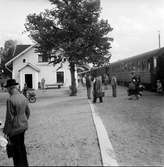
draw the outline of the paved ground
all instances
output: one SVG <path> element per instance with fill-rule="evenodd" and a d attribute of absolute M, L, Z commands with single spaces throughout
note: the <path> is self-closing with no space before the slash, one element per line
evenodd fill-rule
<path fill-rule="evenodd" d="M 95 107 L 100 116 L 101 117 L 108 132 L 109 137 L 112 144 L 117 158 L 118 165 L 139 166 L 144 166 L 148 165 L 153 166 L 164 166 L 164 105 L 163 100 L 164 102 L 164 96 L 160 96 L 154 93 L 150 92 L 144 92 L 144 95 L 138 100 L 128 100 L 126 89 L 123 87 L 119 87 L 118 96 L 117 98 L 113 98 L 111 88 L 106 92 L 106 96 L 103 104 L 97 103 Z"/>
<path fill-rule="evenodd" d="M 75 98 L 68 96 L 68 92 L 65 90 L 51 90 L 37 93 L 38 98 L 36 104 L 30 104 L 32 111 L 30 121 L 30 125 L 28 133 L 26 135 L 26 139 L 28 155 L 30 165 L 71 165 L 75 166 L 79 165 L 83 166 L 88 165 L 94 165 L 98 166 L 102 165 L 95 129 L 93 125 L 90 108 L 86 98 L 86 91 L 83 87 Z M 118 87 L 118 97 L 113 99 L 112 95 L 111 88 L 105 92 L 106 95 L 102 104 L 98 103 L 94 104 L 94 108 L 101 118 L 107 130 L 109 138 L 113 146 L 117 161 L 120 166 L 164 166 L 164 102 L 163 104 L 164 97 L 150 92 L 144 92 L 144 95 L 138 100 L 128 100 L 126 89 L 123 87 Z M 4 105 L 6 94 L 0 94 L 0 118 L 4 119 Z M 8 160 L 5 154 L 0 153 L 0 165 L 10 165 L 13 163 Z"/>
<path fill-rule="evenodd" d="M 26 141 L 29 163 L 29 164 L 33 166 L 39 165 L 43 165 L 70 166 L 91 166 L 89 165 L 99 166 L 102 164 L 98 144 L 96 133 L 93 123 L 90 107 L 85 96 L 85 93 L 80 93 L 75 97 L 70 97 L 67 91 L 62 89 L 58 90 L 57 89 L 37 93 L 38 98 L 36 104 L 30 104 L 31 110 L 32 110 L 31 115 L 29 122 L 29 129 L 26 135 Z M 0 165 L 12 165 L 12 161 L 7 158 L 5 153 L 0 152 Z M 0 114 L 0 119 L 3 120 L 5 115 L 4 109 L 4 105 L 6 94 L 1 94 L 0 103 L 1 103 Z"/>

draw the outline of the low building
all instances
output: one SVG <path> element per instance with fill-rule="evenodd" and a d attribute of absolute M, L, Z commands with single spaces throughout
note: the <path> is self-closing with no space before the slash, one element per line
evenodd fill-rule
<path fill-rule="evenodd" d="M 58 83 L 62 83 L 64 87 L 69 87 L 71 84 L 71 75 L 70 71 L 69 62 L 65 61 L 63 64 L 59 63 L 54 66 L 53 64 L 49 64 L 49 59 L 45 57 L 41 56 L 37 53 L 35 51 L 35 45 L 17 45 L 15 49 L 14 55 L 12 59 L 5 64 L 6 68 L 10 65 L 12 64 L 12 78 L 17 80 L 16 81 L 20 84 L 20 89 L 22 90 L 24 86 L 25 82 L 29 88 L 38 89 L 39 87 L 39 83 L 41 83 L 41 80 L 45 80 L 45 85 L 54 85 Z M 75 77 L 77 82 L 77 72 L 75 72 Z"/>

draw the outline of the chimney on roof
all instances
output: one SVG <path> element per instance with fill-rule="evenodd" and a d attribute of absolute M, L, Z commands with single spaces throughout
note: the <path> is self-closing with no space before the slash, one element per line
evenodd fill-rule
<path fill-rule="evenodd" d="M 160 39 L 160 31 L 158 31 L 158 38 L 159 44 L 159 48 L 161 48 Z"/>

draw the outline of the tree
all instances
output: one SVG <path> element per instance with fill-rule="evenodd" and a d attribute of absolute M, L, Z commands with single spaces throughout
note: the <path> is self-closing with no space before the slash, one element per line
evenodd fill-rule
<path fill-rule="evenodd" d="M 90 1 L 84 0 L 49 0 L 54 7 L 54 8 L 45 11 L 38 14 L 31 14 L 27 16 L 27 20 L 25 24 L 25 27 L 28 32 L 30 32 L 30 37 L 39 44 L 36 47 L 36 51 L 45 56 L 52 56 L 52 50 L 57 52 L 60 48 L 64 53 L 57 56 L 53 55 L 54 58 L 52 62 L 55 64 L 60 62 L 64 59 L 69 61 L 70 65 L 71 78 L 72 86 L 71 84 L 72 91 L 71 95 L 76 95 L 75 69 L 75 65 L 80 65 L 88 63 L 92 63 L 97 66 L 109 61 L 110 57 L 106 57 L 111 47 L 110 41 L 114 40 L 106 35 L 113 29 L 109 25 L 107 20 L 99 19 L 101 9 L 99 0 Z"/>
<path fill-rule="evenodd" d="M 16 41 L 9 39 L 11 40 L 7 40 L 4 45 L 4 48 L 1 48 L 1 54 L 0 52 L 1 56 L 1 71 L 3 71 L 3 77 L 11 77 L 11 72 L 8 71 L 5 67 L 5 63 L 9 61 L 12 57 L 15 49 L 16 43 Z"/>

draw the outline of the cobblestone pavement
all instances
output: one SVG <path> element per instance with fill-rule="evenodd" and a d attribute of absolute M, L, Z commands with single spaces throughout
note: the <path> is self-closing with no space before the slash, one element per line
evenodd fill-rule
<path fill-rule="evenodd" d="M 127 93 L 125 87 L 118 87 L 118 96 L 115 98 L 112 97 L 112 92 L 110 87 L 109 90 L 105 90 L 106 95 L 104 99 L 104 104 L 96 103 L 95 106 L 96 110 L 101 118 L 108 132 L 109 138 L 113 146 L 119 165 L 136 166 L 147 166 L 145 165 L 154 166 L 164 166 L 164 105 L 163 100 L 164 102 L 164 96 L 161 96 L 155 93 L 149 92 L 144 92 L 142 97 L 138 100 L 128 100 Z"/>
<path fill-rule="evenodd" d="M 30 104 L 31 112 L 31 116 L 29 122 L 29 129 L 26 134 L 25 143 L 26 143 L 28 156 L 29 164 L 33 166 L 42 165 L 42 166 L 46 165 L 63 166 L 101 166 L 101 160 L 95 128 L 94 127 L 90 108 L 86 98 L 86 94 L 83 92 L 79 92 L 77 97 L 70 97 L 67 90 L 63 89 L 49 89 L 51 90 L 37 92 L 37 102 L 33 104 Z M 0 93 L 0 119 L 4 122 L 5 114 L 5 99 L 7 95 L 6 93 Z M 5 152 L 0 152 L 0 165 L 12 165 L 12 160 L 8 159 Z"/>

